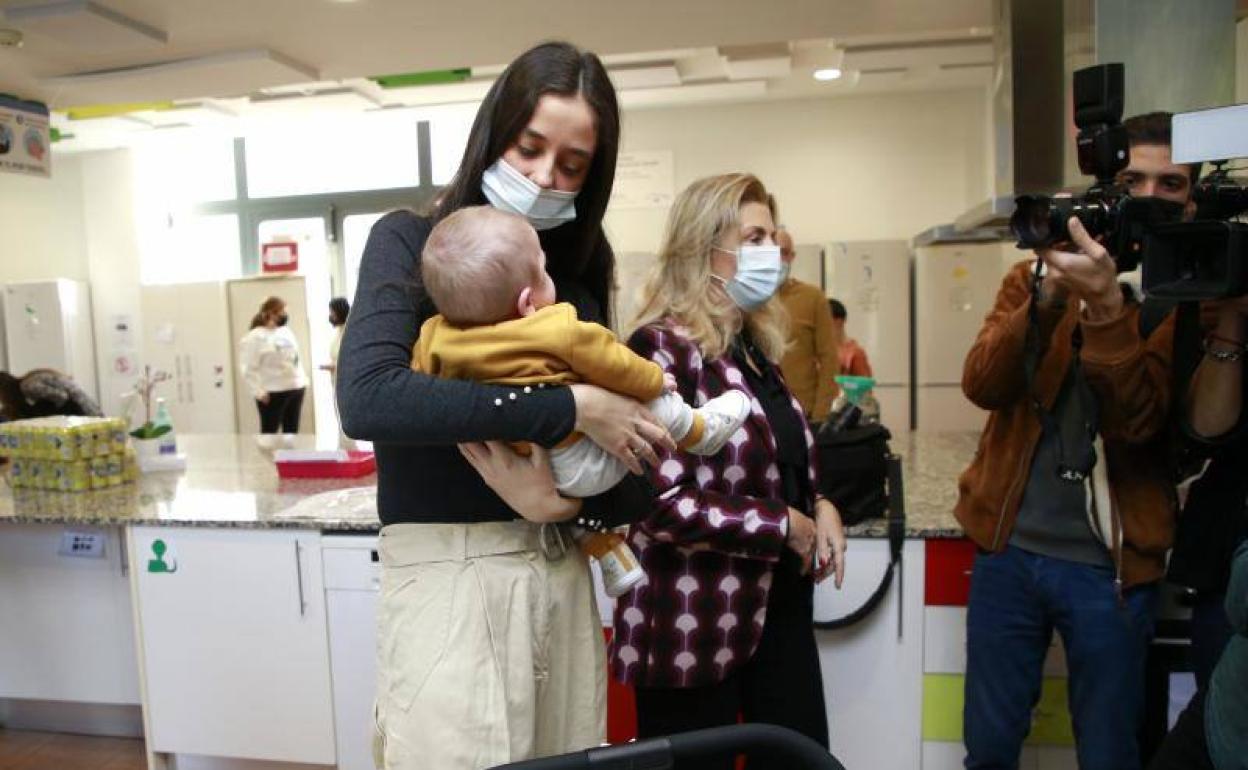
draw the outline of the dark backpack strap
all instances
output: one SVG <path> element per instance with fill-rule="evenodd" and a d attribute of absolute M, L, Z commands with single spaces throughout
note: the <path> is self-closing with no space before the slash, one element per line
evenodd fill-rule
<path fill-rule="evenodd" d="M 887 594 L 894 578 L 894 573 L 900 571 L 904 544 L 906 517 L 900 457 L 896 455 L 888 455 L 888 494 L 889 500 L 888 533 L 890 560 L 880 583 L 869 597 L 856 609 L 841 617 L 825 621 L 813 620 L 813 627 L 822 630 L 837 630 L 857 624 L 871 614 L 879 605 Z"/>

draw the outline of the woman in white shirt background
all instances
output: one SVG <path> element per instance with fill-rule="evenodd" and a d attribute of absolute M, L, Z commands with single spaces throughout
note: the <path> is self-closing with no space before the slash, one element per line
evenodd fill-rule
<path fill-rule="evenodd" d="M 262 303 L 258 313 L 253 318 L 250 331 L 239 341 L 239 357 L 242 374 L 256 401 L 263 433 L 297 433 L 299 428 L 300 410 L 308 381 L 301 366 L 298 342 L 287 325 L 286 303 L 280 297 L 269 297 Z"/>

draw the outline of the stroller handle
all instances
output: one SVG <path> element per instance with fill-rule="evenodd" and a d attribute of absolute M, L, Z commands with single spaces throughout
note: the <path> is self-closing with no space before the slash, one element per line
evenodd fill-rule
<path fill-rule="evenodd" d="M 791 729 L 768 724 L 739 724 L 711 728 L 593 749 L 557 756 L 523 761 L 497 766 L 492 770 L 667 770 L 674 767 L 679 760 L 765 751 L 788 761 L 791 767 L 806 770 L 845 770 L 844 766 L 824 748 L 809 738 Z"/>

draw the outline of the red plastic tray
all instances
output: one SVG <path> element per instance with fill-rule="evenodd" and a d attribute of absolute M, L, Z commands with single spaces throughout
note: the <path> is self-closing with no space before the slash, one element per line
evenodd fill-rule
<path fill-rule="evenodd" d="M 375 453 L 367 451 L 348 451 L 349 459 L 341 462 L 276 462 L 279 478 L 352 478 L 366 476 L 376 471 Z"/>

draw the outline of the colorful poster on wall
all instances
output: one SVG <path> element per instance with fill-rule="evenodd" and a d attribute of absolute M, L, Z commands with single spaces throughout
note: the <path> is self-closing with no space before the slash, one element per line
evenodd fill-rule
<path fill-rule="evenodd" d="M 0 171 L 47 177 L 51 177 L 51 163 L 49 113 L 46 106 L 37 102 L 20 100 L 0 94 Z"/>

